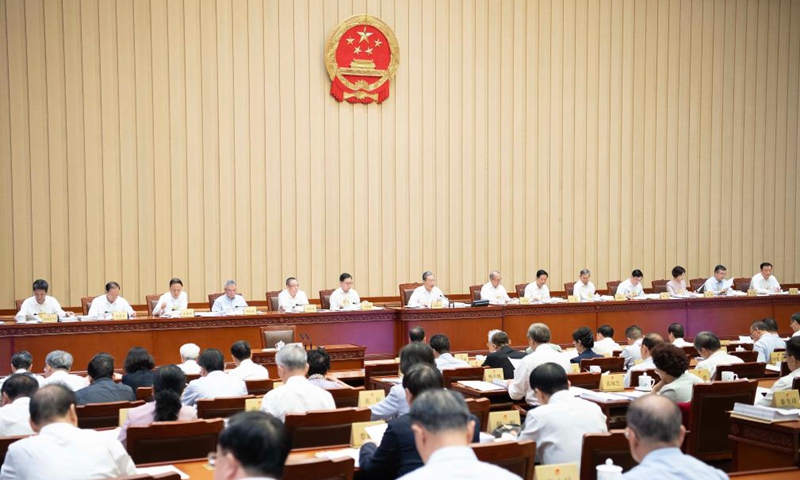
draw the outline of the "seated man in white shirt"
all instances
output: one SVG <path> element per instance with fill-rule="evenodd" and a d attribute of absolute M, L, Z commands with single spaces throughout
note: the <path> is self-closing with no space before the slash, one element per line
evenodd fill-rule
<path fill-rule="evenodd" d="M 278 295 L 279 311 L 284 312 L 290 312 L 295 311 L 297 307 L 308 305 L 309 303 L 306 293 L 299 289 L 300 285 L 298 280 L 294 277 L 288 277 L 285 282 L 286 288 Z"/>
<path fill-rule="evenodd" d="M 0 436 L 32 435 L 34 433 L 31 427 L 29 410 L 31 398 L 39 388 L 39 383 L 28 373 L 18 373 L 10 376 L 2 385 L 2 408 L 0 408 Z"/>
<path fill-rule="evenodd" d="M 153 311 L 153 316 L 170 316 L 173 312 L 177 312 L 188 308 L 188 295 L 183 289 L 183 282 L 178 278 L 171 278 L 169 285 L 169 291 L 165 293 L 159 298 Z"/>
<path fill-rule="evenodd" d="M 642 340 L 640 346 L 640 355 L 642 362 L 638 364 L 634 363 L 631 367 L 627 369 L 624 379 L 624 387 L 627 388 L 637 385 L 631 385 L 632 371 L 641 371 L 655 368 L 651 354 L 652 350 L 658 345 L 664 342 L 663 337 L 656 333 L 648 333 Z"/>
<path fill-rule="evenodd" d="M 786 344 L 786 362 L 790 373 L 776 381 L 764 397 L 757 393 L 756 396 L 755 405 L 771 407 L 774 397 L 775 391 L 786 391 L 791 389 L 795 378 L 800 377 L 800 337 L 792 337 Z"/>
<path fill-rule="evenodd" d="M 440 302 L 445 307 L 449 304 L 447 299 L 436 285 L 436 279 L 434 275 L 431 271 L 427 271 L 422 274 L 423 285 L 416 288 L 409 299 L 407 307 L 421 307 L 430 308 L 434 302 Z"/>
<path fill-rule="evenodd" d="M 123 446 L 117 439 L 91 429 L 78 429 L 77 424 L 76 401 L 74 392 L 60 385 L 48 385 L 35 392 L 30 403 L 30 415 L 33 428 L 39 434 L 11 443 L 0 473 L 0 480 L 47 480 L 51 479 L 68 480 L 81 480 L 91 478 L 112 478 L 128 476 L 136 473 L 135 465 Z"/>
<path fill-rule="evenodd" d="M 721 365 L 729 365 L 744 362 L 741 358 L 729 354 L 721 348 L 721 343 L 718 337 L 710 331 L 703 331 L 696 335 L 694 341 L 694 345 L 703 360 L 697 363 L 695 369 L 704 369 L 709 371 L 709 375 L 711 379 L 715 379 L 716 368 Z"/>
<path fill-rule="evenodd" d="M 388 420 L 408 413 L 409 407 L 404 387 L 399 383 L 392 386 L 388 394 L 384 399 L 376 404 L 370 406 L 372 420 Z M 400 362 L 399 369 L 401 374 L 404 375 L 414 366 L 420 364 L 426 364 L 435 368 L 434 351 L 430 346 L 420 341 L 415 341 L 402 348 L 400 355 Z"/>
<path fill-rule="evenodd" d="M 602 325 L 597 329 L 596 336 L 596 340 L 593 349 L 594 352 L 603 356 L 612 354 L 615 351 L 621 351 L 622 347 L 618 343 L 613 340 L 614 330 L 610 325 Z"/>
<path fill-rule="evenodd" d="M 45 359 L 44 377 L 45 377 L 44 385 L 61 384 L 73 391 L 81 390 L 89 385 L 89 379 L 78 375 L 70 374 L 69 371 L 73 363 L 73 358 L 71 354 L 60 350 L 49 352 Z"/>
<path fill-rule="evenodd" d="M 584 433 L 607 433 L 606 418 L 598 404 L 573 396 L 569 391 L 569 384 L 566 372 L 556 364 L 546 363 L 535 368 L 530 374 L 529 382 L 541 406 L 529 411 L 525 418 L 525 423 L 517 439 L 522 440 L 530 439 L 536 442 L 538 459 L 543 464 L 578 463 L 579 470 Z"/>
<path fill-rule="evenodd" d="M 43 376 L 32 374 L 32 368 L 33 362 L 31 354 L 27 351 L 21 351 L 13 354 L 11 360 L 11 373 L 26 373 L 35 379 L 40 386 L 44 386 L 45 380 Z M 0 379 L 0 385 L 1 387 L 5 379 Z"/>
<path fill-rule="evenodd" d="M 770 332 L 768 324 L 762 320 L 753 323 L 750 328 L 750 337 L 754 340 L 753 351 L 758 352 L 757 362 L 769 363 L 771 355 L 776 348 L 785 348 L 785 342 L 775 333 Z"/>
<path fill-rule="evenodd" d="M 567 357 L 553 349 L 550 344 L 551 334 L 549 327 L 542 323 L 535 323 L 530 325 L 527 334 L 529 345 L 532 352 L 523 358 L 519 366 L 515 371 L 513 380 L 509 380 L 508 392 L 511 398 L 515 400 L 525 399 L 529 405 L 538 405 L 538 399 L 530 385 L 529 378 L 532 371 L 541 364 L 550 362 L 558 364 L 567 372 L 571 371 L 570 363 Z"/>
<path fill-rule="evenodd" d="M 636 269 L 631 272 L 631 277 L 621 282 L 618 286 L 616 293 L 622 295 L 627 298 L 633 298 L 644 294 L 642 283 L 643 275 L 642 270 Z"/>
<path fill-rule="evenodd" d="M 790 316 L 790 327 L 793 332 L 792 337 L 796 337 L 800 336 L 800 312 L 796 312 Z"/>
<path fill-rule="evenodd" d="M 680 348 L 688 346 L 692 346 L 692 344 L 684 340 L 685 331 L 683 325 L 677 322 L 669 325 L 668 330 L 668 339 L 670 343 Z"/>
<path fill-rule="evenodd" d="M 338 310 L 352 308 L 361 303 L 359 295 L 353 288 L 354 281 L 352 276 L 348 273 L 342 273 L 339 278 L 340 283 L 340 287 L 333 292 L 330 297 L 330 310 Z"/>
<path fill-rule="evenodd" d="M 266 368 L 253 362 L 251 348 L 247 341 L 241 340 L 234 343 L 231 347 L 230 351 L 236 367 L 228 372 L 229 375 L 242 380 L 257 380 L 269 378 L 269 373 Z"/>
<path fill-rule="evenodd" d="M 572 294 L 580 301 L 593 301 L 596 290 L 595 287 L 590 280 L 591 276 L 591 272 L 587 269 L 582 269 L 579 274 L 579 278 L 574 285 Z"/>
<path fill-rule="evenodd" d="M 750 284 L 750 288 L 761 294 L 776 293 L 781 292 L 781 287 L 776 277 L 772 275 L 773 267 L 771 263 L 767 262 L 760 263 L 760 272 L 753 276 Z"/>
<path fill-rule="evenodd" d="M 714 295 L 727 295 L 731 293 L 732 280 L 729 281 L 725 279 L 727 272 L 725 265 L 716 265 L 714 271 L 714 275 L 708 278 L 701 288 L 703 292 L 710 292 Z"/>
<path fill-rule="evenodd" d="M 327 391 L 309 383 L 306 375 L 308 368 L 306 350 L 298 344 L 288 344 L 278 351 L 275 359 L 278 369 L 278 375 L 285 384 L 266 393 L 262 401 L 261 410 L 274 416 L 283 422 L 287 413 L 304 413 L 309 411 L 330 410 L 336 408 L 332 395 Z"/>
<path fill-rule="evenodd" d="M 248 305 L 241 295 L 237 294 L 237 283 L 233 280 L 227 280 L 224 286 L 224 294 L 217 297 L 212 306 L 212 312 L 224 314 L 229 314 L 234 312 L 238 309 L 245 309 Z"/>
<path fill-rule="evenodd" d="M 624 369 L 629 369 L 634 365 L 636 360 L 642 359 L 641 354 L 641 347 L 643 336 L 641 328 L 636 325 L 632 325 L 627 328 L 625 332 L 627 345 L 621 352 L 620 357 L 624 359 Z"/>
<path fill-rule="evenodd" d="M 470 366 L 468 362 L 453 357 L 450 351 L 450 342 L 448 337 L 443 334 L 435 334 L 430 341 L 430 345 L 434 352 L 436 367 L 440 370 L 460 368 L 467 368 Z"/>
<path fill-rule="evenodd" d="M 33 282 L 33 296 L 23 301 L 19 311 L 15 317 L 16 322 L 24 322 L 30 317 L 37 317 L 41 314 L 56 314 L 60 317 L 71 316 L 75 314 L 71 312 L 65 312 L 58 301 L 53 297 L 47 295 L 49 288 L 48 282 L 42 279 L 38 279 Z"/>
<path fill-rule="evenodd" d="M 247 395 L 247 388 L 243 380 L 226 374 L 224 370 L 224 357 L 221 351 L 209 347 L 199 356 L 198 363 L 201 368 L 201 377 L 189 383 L 183 393 L 181 401 L 184 405 L 193 406 L 201 399 L 211 399 L 219 397 L 230 397 Z"/>
<path fill-rule="evenodd" d="M 524 291 L 524 297 L 529 299 L 531 301 L 542 301 L 550 298 L 550 294 L 549 289 L 546 284 L 549 276 L 545 270 L 541 269 L 537 271 L 535 281 L 527 285 Z"/>
<path fill-rule="evenodd" d="M 186 375 L 196 375 L 201 373 L 201 367 L 197 362 L 200 352 L 200 347 L 193 343 L 188 343 L 181 346 L 180 351 L 181 362 L 178 366 Z"/>
<path fill-rule="evenodd" d="M 428 389 L 415 397 L 410 412 L 411 429 L 414 435 L 416 449 L 425 465 L 401 477 L 405 480 L 442 479 L 477 480 L 522 480 L 518 476 L 501 467 L 479 461 L 469 445 L 473 437 L 474 421 L 461 394 L 447 389 Z"/>
<path fill-rule="evenodd" d="M 503 305 L 511 301 L 511 300 L 505 288 L 501 283 L 502 279 L 501 273 L 497 270 L 492 270 L 489 274 L 489 282 L 483 285 L 480 292 L 480 298 L 483 300 L 487 300 L 494 305 Z"/>
<path fill-rule="evenodd" d="M 668 398 L 660 395 L 648 394 L 635 400 L 628 406 L 626 435 L 632 456 L 640 464 L 622 475 L 623 480 L 679 479 L 684 480 L 727 480 L 728 476 L 723 472 L 689 455 L 683 454 L 680 449 L 686 433 L 679 407 Z"/>
<path fill-rule="evenodd" d="M 248 479 L 277 479 L 282 478 L 284 466 L 291 447 L 291 441 L 282 423 L 272 416 L 261 412 L 242 412 L 230 418 L 225 429 L 219 434 L 216 455 L 216 462 L 214 468 L 214 478 L 219 480 Z"/>
<path fill-rule="evenodd" d="M 105 286 L 106 293 L 93 299 L 89 310 L 88 315 L 99 319 L 110 319 L 113 312 L 126 312 L 129 319 L 137 315 L 130 305 L 124 298 L 120 296 L 120 285 L 114 281 L 110 281 Z"/>

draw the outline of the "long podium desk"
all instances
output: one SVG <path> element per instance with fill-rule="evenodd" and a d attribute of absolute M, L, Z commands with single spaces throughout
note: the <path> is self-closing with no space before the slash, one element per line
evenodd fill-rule
<path fill-rule="evenodd" d="M 541 322 L 550 326 L 553 343 L 570 343 L 572 331 L 585 325 L 595 330 L 599 325 L 610 324 L 615 330 L 615 340 L 624 344 L 624 329 L 636 323 L 646 332 L 654 331 L 665 335 L 670 322 L 683 323 L 689 338 L 704 330 L 711 330 L 724 339 L 748 333 L 751 322 L 767 317 L 776 318 L 782 336 L 790 335 L 789 316 L 800 309 L 800 295 L 777 295 L 771 296 L 652 300 L 494 306 L 478 308 L 426 309 L 390 308 L 364 311 L 300 313 L 290 314 L 268 312 L 252 316 L 201 317 L 182 319 L 164 319 L 149 317 L 120 321 L 96 321 L 47 324 L 16 324 L 8 317 L 0 327 L 0 376 L 10 373 L 10 358 L 14 351 L 27 350 L 33 355 L 35 371 L 41 372 L 45 355 L 55 349 L 68 350 L 75 358 L 74 369 L 83 370 L 96 352 L 109 352 L 121 367 L 129 347 L 140 346 L 150 350 L 159 365 L 180 362 L 179 349 L 182 344 L 192 342 L 203 348 L 217 348 L 227 356 L 232 342 L 246 339 L 256 351 L 262 345 L 259 327 L 269 325 L 295 325 L 298 333 L 309 334 L 314 345 L 354 344 L 364 346 L 366 360 L 395 358 L 408 340 L 407 332 L 414 326 L 423 326 L 429 338 L 438 333 L 449 335 L 452 351 L 464 351 L 470 354 L 485 353 L 488 331 L 500 328 L 508 333 L 513 345 L 524 345 L 530 323 Z"/>

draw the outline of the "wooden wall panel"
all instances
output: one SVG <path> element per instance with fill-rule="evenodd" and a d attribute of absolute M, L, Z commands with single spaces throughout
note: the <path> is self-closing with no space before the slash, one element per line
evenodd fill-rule
<path fill-rule="evenodd" d="M 716 263 L 727 264 L 731 276 L 752 276 L 760 261 L 771 260 L 780 281 L 800 282 L 798 139 L 800 125 L 800 4 L 790 0 L 478 0 L 474 2 L 405 0 L 0 0 L 0 222 L 0 306 L 28 296 L 31 280 L 45 276 L 63 304 L 77 305 L 81 296 L 101 293 L 104 282 L 117 279 L 130 302 L 143 303 L 144 295 L 164 291 L 171 276 L 182 277 L 193 302 L 235 277 L 248 298 L 262 299 L 265 290 L 281 289 L 286 276 L 297 276 L 309 295 L 335 286 L 342 270 L 354 274 L 361 295 L 395 295 L 397 282 L 418 281 L 422 270 L 433 269 L 444 291 L 463 292 L 499 267 L 507 286 L 532 280 L 538 268 L 549 270 L 554 290 L 590 267 L 598 287 L 641 267 L 648 281 L 667 277 L 675 263 L 688 268 L 690 277 L 708 276 Z M 380 16 L 395 29 L 401 48 L 400 68 L 384 105 L 342 105 L 333 100 L 323 58 L 324 45 L 337 22 L 362 11 Z"/>

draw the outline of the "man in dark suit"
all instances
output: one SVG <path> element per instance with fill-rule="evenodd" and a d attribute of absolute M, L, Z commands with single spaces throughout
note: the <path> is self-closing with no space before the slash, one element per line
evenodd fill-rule
<path fill-rule="evenodd" d="M 509 359 L 521 359 L 527 355 L 523 352 L 513 350 L 509 345 L 510 341 L 508 335 L 502 331 L 496 331 L 492 335 L 488 344 L 490 352 L 481 366 L 492 368 L 503 368 L 505 379 L 513 379 L 515 370 Z"/>
<path fill-rule="evenodd" d="M 114 360 L 111 355 L 104 353 L 99 353 L 93 357 L 88 366 L 88 374 L 91 381 L 90 385 L 76 392 L 78 406 L 93 403 L 99 403 L 125 401 L 134 401 L 136 398 L 134 391 L 129 386 L 115 383 L 113 379 L 114 369 Z"/>
<path fill-rule="evenodd" d="M 361 479 L 396 479 L 423 466 L 423 462 L 416 448 L 409 415 L 403 415 L 389 422 L 379 446 L 371 442 L 366 443 L 361 447 L 359 462 L 360 471 L 356 478 Z M 443 377 L 438 369 L 426 364 L 412 366 L 403 377 L 403 384 L 409 404 L 423 391 L 431 389 L 441 389 L 443 385 Z M 480 423 L 473 415 L 476 424 L 473 436 L 473 443 L 479 441 Z"/>

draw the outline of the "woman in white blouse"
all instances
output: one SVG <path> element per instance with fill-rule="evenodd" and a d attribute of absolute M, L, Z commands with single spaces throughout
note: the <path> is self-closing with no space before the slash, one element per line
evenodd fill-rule
<path fill-rule="evenodd" d="M 689 363 L 687 355 L 682 349 L 672 344 L 662 343 L 654 348 L 651 352 L 651 356 L 656 367 L 656 371 L 662 380 L 653 387 L 653 393 L 657 393 L 677 403 L 690 402 L 692 398 L 694 385 L 704 381 L 699 377 L 688 372 Z"/>
<path fill-rule="evenodd" d="M 686 291 L 686 284 L 684 280 L 684 276 L 686 271 L 682 266 L 677 266 L 672 269 L 672 273 L 673 279 L 667 283 L 667 290 L 670 295 L 675 295 L 687 292 Z"/>

